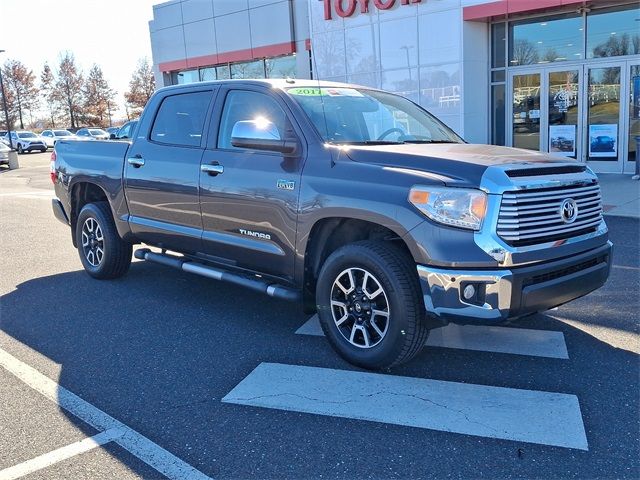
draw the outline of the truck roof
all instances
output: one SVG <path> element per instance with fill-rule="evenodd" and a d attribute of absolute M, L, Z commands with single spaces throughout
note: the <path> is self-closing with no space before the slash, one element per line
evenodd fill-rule
<path fill-rule="evenodd" d="M 375 88 L 345 83 L 321 80 L 299 79 L 290 79 L 279 78 L 275 79 L 230 79 L 200 82 L 168 86 L 157 90 L 163 91 L 186 88 L 195 88 L 210 85 L 255 85 L 270 86 L 274 88 L 283 89 L 291 87 L 316 87 L 320 86 L 324 87 L 347 88 L 365 88 L 371 90 L 376 90 Z"/>

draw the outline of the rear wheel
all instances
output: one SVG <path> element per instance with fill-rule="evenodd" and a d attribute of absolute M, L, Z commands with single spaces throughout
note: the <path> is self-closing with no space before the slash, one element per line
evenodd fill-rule
<path fill-rule="evenodd" d="M 124 275 L 128 270 L 131 262 L 132 250 L 132 245 L 122 240 L 118 234 L 113 219 L 110 208 L 107 202 L 98 202 L 85 205 L 79 214 L 76 226 L 76 242 L 82 264 L 88 274 L 97 279 L 113 279 Z"/>
<path fill-rule="evenodd" d="M 24 152 L 24 151 L 21 144 L 18 144 L 17 149 L 18 154 L 23 154 Z"/>
<path fill-rule="evenodd" d="M 391 367 L 408 361 L 422 349 L 429 332 L 422 296 L 413 261 L 393 246 L 380 242 L 364 241 L 341 247 L 327 259 L 320 272 L 316 294 L 316 302 L 321 325 L 327 338 L 335 350 L 346 360 L 355 365 L 369 369 L 379 369 Z"/>

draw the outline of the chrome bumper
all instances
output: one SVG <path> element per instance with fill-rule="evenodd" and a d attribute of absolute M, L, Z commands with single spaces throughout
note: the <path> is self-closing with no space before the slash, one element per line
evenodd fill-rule
<path fill-rule="evenodd" d="M 444 320 L 459 323 L 494 323 L 550 309 L 587 294 L 603 285 L 608 277 L 610 271 L 612 247 L 611 241 L 595 249 L 563 259 L 524 267 L 489 271 L 485 270 L 463 270 L 434 268 L 422 265 L 417 265 L 426 311 Z M 465 288 L 472 284 L 476 294 L 469 299 L 464 298 Z"/>

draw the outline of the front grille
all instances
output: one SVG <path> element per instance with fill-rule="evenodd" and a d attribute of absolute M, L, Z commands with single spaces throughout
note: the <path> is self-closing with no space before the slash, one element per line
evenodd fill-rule
<path fill-rule="evenodd" d="M 503 194 L 497 228 L 498 235 L 508 244 L 512 246 L 525 246 L 567 239 L 595 231 L 602 219 L 602 210 L 600 188 L 596 182 L 566 186 L 507 192 Z M 566 223 L 561 215 L 561 206 L 565 199 L 573 199 L 576 203 L 578 211 L 577 216 L 572 223 Z"/>

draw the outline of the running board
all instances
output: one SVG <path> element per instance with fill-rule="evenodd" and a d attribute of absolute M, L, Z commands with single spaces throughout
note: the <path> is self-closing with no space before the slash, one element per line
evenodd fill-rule
<path fill-rule="evenodd" d="M 290 301 L 300 301 L 302 297 L 301 292 L 272 282 L 263 278 L 245 276 L 229 271 L 205 265 L 191 260 L 185 257 L 179 257 L 163 253 L 156 253 L 146 248 L 135 250 L 134 254 L 135 258 L 152 262 L 179 269 L 191 273 L 221 281 L 245 287 L 268 295 L 269 296 Z"/>

